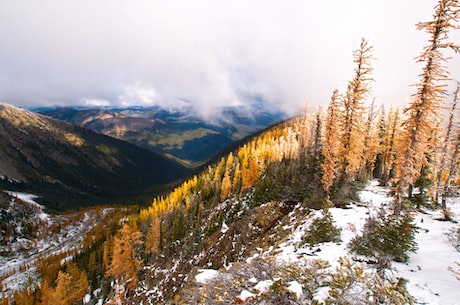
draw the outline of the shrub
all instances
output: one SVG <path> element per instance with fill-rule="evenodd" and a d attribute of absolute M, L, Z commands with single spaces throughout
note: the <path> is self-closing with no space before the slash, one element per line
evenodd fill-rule
<path fill-rule="evenodd" d="M 460 227 L 456 227 L 458 228 L 452 228 L 447 234 L 448 239 L 450 244 L 459 252 L 460 252 Z"/>
<path fill-rule="evenodd" d="M 451 267 L 448 268 L 449 271 L 455 276 L 458 281 L 460 281 L 460 263 L 456 262 L 454 263 L 456 264 L 458 269 L 456 270 Z"/>
<path fill-rule="evenodd" d="M 406 280 L 399 278 L 400 279 L 383 280 L 378 275 L 374 275 L 365 272 L 362 266 L 351 261 L 345 258 L 339 258 L 339 265 L 331 275 L 331 279 L 329 283 L 329 296 L 324 300 L 324 304 L 330 305 L 334 304 L 349 305 L 385 304 L 398 305 L 413 304 L 413 299 L 406 289 Z"/>
<path fill-rule="evenodd" d="M 415 235 L 417 228 L 413 222 L 413 218 L 409 215 L 404 215 L 399 218 L 385 216 L 382 210 L 376 218 L 369 217 L 365 224 L 362 235 L 354 237 L 348 246 L 351 251 L 357 254 L 375 258 L 378 260 L 386 259 L 393 260 L 400 262 L 406 262 L 408 259 L 408 252 L 414 252 L 418 249 L 415 239 Z"/>
<path fill-rule="evenodd" d="M 313 246 L 325 242 L 339 242 L 340 238 L 341 230 L 334 225 L 333 218 L 329 211 L 323 210 L 323 214 L 320 218 L 315 218 L 311 224 L 308 228 L 302 240 L 302 245 L 308 244 L 306 245 Z"/>

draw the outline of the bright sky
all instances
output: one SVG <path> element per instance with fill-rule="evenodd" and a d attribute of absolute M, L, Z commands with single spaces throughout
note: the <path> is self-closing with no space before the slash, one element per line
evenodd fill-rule
<path fill-rule="evenodd" d="M 352 51 L 358 48 L 362 36 L 366 37 L 375 48 L 374 76 L 375 80 L 373 95 L 378 103 L 393 104 L 407 103 L 415 89 L 409 85 L 417 82 L 421 67 L 412 60 L 428 42 L 428 34 L 415 30 L 416 22 L 430 20 L 437 0 L 330 0 L 326 1 L 296 0 L 279 1 L 269 0 L 197 0 L 193 1 L 181 0 L 33 0 L 0 0 L 0 100 L 19 106 L 30 107 L 42 105 L 157 105 L 173 107 L 189 104 L 206 116 L 219 106 L 247 104 L 260 99 L 274 109 L 280 109 L 294 115 L 306 102 L 313 104 L 327 104 L 334 89 L 343 90 L 353 75 Z M 460 62 L 457 57 L 449 63 L 453 78 L 460 80 Z M 460 36 L 456 34 L 450 36 L 460 43 Z"/>

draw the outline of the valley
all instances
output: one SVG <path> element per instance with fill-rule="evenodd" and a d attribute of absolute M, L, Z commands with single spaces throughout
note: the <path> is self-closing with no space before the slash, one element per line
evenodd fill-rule
<path fill-rule="evenodd" d="M 188 167 L 194 168 L 204 163 L 234 143 L 286 118 L 285 114 L 278 112 L 270 112 L 264 109 L 258 109 L 255 105 L 254 108 L 227 107 L 218 112 L 212 119 L 204 119 L 197 116 L 187 109 L 175 110 L 168 110 L 157 107 L 107 108 L 102 109 L 75 107 L 39 108 L 34 110 L 42 114 L 90 129 L 96 132 L 110 136 L 168 156 L 180 162 Z"/>
<path fill-rule="evenodd" d="M 405 24 L 422 6 L 423 2 L 388 5 L 391 18 L 373 20 L 387 10 L 370 2 L 321 7 L 305 1 L 302 7 L 264 5 L 244 16 L 245 7 L 222 6 L 222 12 L 234 7 L 227 20 L 214 6 L 211 13 L 195 3 L 190 6 L 174 4 L 158 25 L 160 31 L 138 36 L 144 31 L 128 31 L 131 21 L 141 27 L 149 26 L 153 15 L 165 7 L 131 6 L 149 11 L 143 18 L 120 19 L 128 8 L 113 10 L 117 25 L 108 22 L 96 38 L 90 35 L 81 19 L 72 19 L 72 26 L 62 33 L 51 31 L 53 42 L 76 33 L 94 38 L 90 44 L 78 44 L 78 34 L 72 36 L 71 52 L 50 45 L 39 50 L 40 69 L 28 68 L 29 60 L 15 68 L 35 81 L 30 89 L 36 101 L 25 101 L 20 91 L 13 97 L 16 102 L 35 106 L 33 111 L 0 102 L 0 305 L 192 305 L 235 304 L 262 305 L 457 305 L 460 298 L 460 119 L 459 115 L 460 83 L 450 76 L 450 63 L 460 48 L 456 42 L 460 19 L 460 0 L 437 0 L 426 20 L 415 25 L 427 38 L 423 48 L 404 30 Z M 372 41 L 365 37 L 345 39 L 357 47 L 349 52 L 349 62 L 327 66 L 339 55 L 337 41 L 356 30 L 382 29 Z M 403 52 L 413 44 L 421 48 L 418 57 L 410 57 L 419 72 L 403 68 L 407 58 Z M 412 94 L 398 100 L 400 82 L 419 77 Z M 0 94 L 17 83 L 15 77 L 0 75 Z M 84 17 L 104 20 L 107 10 L 90 11 L 84 3 Z M 144 41 L 131 58 L 124 57 L 138 39 Z M 48 68 L 53 71 L 49 87 L 36 76 L 46 75 Z M 383 91 L 377 91 L 383 74 L 390 74 Z M 196 19 L 186 19 L 195 6 L 202 10 Z M 317 18 L 303 22 L 312 4 Z M 340 30 L 328 37 L 322 32 L 338 25 Z M 341 69 L 346 67 L 350 72 L 348 81 L 343 82 Z M 239 42 L 227 49 L 221 39 Z M 299 36 L 300 25 L 314 30 Z M 6 45 L 4 56 L 19 50 Z M 111 35 L 124 43 L 116 49 Z M 49 99 L 39 99 L 42 85 Z M 316 104 L 299 105 L 313 96 Z M 99 39 L 111 42 L 98 50 Z M 41 36 L 20 47 L 34 46 Z M 328 88 L 329 96 L 315 94 Z M 166 27 L 172 14 L 173 28 Z M 52 60 L 42 62 L 50 51 Z M 399 32 L 407 33 L 398 42 Z M 192 36 L 197 27 L 200 36 Z"/>
<path fill-rule="evenodd" d="M 0 104 L 0 177 L 0 187 L 7 190 L 36 194 L 46 207 L 55 210 L 63 210 L 101 204 L 128 203 L 145 203 L 145 194 L 157 194 L 163 191 L 169 183 L 174 183 L 190 173 L 189 169 L 165 156 L 146 150 L 134 145 L 73 125 L 5 104 Z"/>

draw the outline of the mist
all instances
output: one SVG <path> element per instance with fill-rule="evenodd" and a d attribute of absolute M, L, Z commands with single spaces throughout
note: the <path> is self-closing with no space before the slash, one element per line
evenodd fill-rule
<path fill-rule="evenodd" d="M 289 115 L 297 114 L 306 103 L 317 105 L 327 104 L 334 89 L 344 90 L 347 82 L 353 75 L 352 51 L 358 48 L 362 37 L 366 37 L 375 48 L 373 97 L 377 103 L 401 105 L 409 101 L 422 66 L 413 61 L 428 41 L 428 34 L 416 30 L 415 23 L 430 20 L 437 1 L 422 0 L 330 1 L 173 1 L 46 0 L 28 1 L 0 1 L 0 101 L 25 107 L 68 105 L 105 106 L 159 106 L 167 108 L 191 107 L 199 116 L 210 117 L 224 106 L 247 106 L 261 101 L 267 109 L 284 112 Z M 459 62 L 458 58 L 449 63 L 453 79 L 460 79 Z M 458 41 L 458 33 L 451 38 Z"/>

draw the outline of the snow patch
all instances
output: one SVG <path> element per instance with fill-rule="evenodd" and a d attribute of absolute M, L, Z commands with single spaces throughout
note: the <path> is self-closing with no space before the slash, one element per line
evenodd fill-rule
<path fill-rule="evenodd" d="M 198 269 L 199 275 L 198 273 L 195 277 L 195 280 L 199 283 L 205 284 L 210 280 L 218 276 L 219 274 L 220 273 L 216 270 L 212 269 Z"/>

